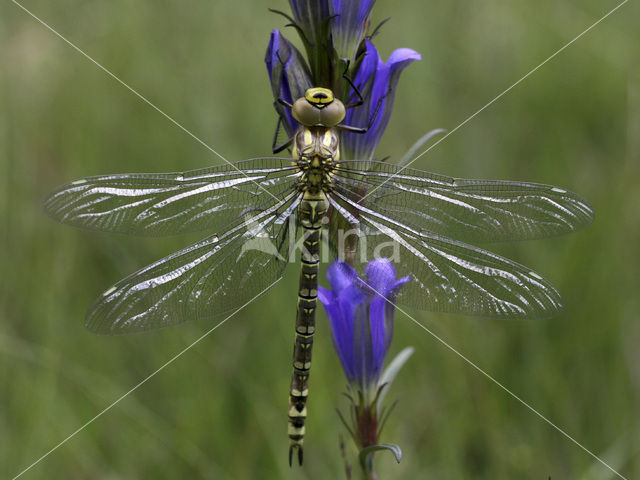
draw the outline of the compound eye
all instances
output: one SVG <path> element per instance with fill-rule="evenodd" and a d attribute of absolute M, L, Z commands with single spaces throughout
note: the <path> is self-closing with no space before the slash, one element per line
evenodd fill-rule
<path fill-rule="evenodd" d="M 294 102 L 292 109 L 292 116 L 301 124 L 307 126 L 312 126 L 321 125 L 321 115 L 322 110 L 308 102 L 306 98 L 300 98 Z"/>
<path fill-rule="evenodd" d="M 346 110 L 343 103 L 339 100 L 335 99 L 332 103 L 323 108 L 321 112 L 321 121 L 323 126 L 329 127 L 333 127 L 341 123 L 344 119 L 346 114 Z"/>

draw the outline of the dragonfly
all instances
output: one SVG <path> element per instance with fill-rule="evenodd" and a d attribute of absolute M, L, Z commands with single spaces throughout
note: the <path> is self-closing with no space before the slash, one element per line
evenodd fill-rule
<path fill-rule="evenodd" d="M 586 200 L 563 188 L 535 183 L 454 178 L 374 160 L 341 159 L 340 136 L 343 131 L 366 132 L 366 128 L 344 125 L 345 111 L 358 103 L 344 104 L 329 89 L 313 87 L 292 104 L 280 100 L 301 125 L 292 137 L 280 145 L 273 145 L 273 155 L 290 148 L 291 157 L 264 157 L 179 173 L 134 173 L 86 177 L 59 187 L 45 199 L 45 211 L 58 222 L 87 230 L 143 236 L 160 236 L 210 231 L 206 238 L 132 273 L 103 292 L 86 313 L 85 326 L 94 333 L 111 335 L 128 334 L 163 328 L 194 320 L 211 320 L 232 314 L 282 277 L 292 258 L 291 245 L 300 245 L 300 279 L 297 303 L 293 365 L 288 414 L 289 464 L 296 450 L 302 465 L 309 378 L 314 333 L 322 232 L 332 258 L 345 259 L 361 271 L 367 262 L 391 248 L 398 275 L 411 277 L 394 302 L 422 310 L 511 319 L 532 319 L 556 316 L 562 307 L 560 295 L 553 285 L 535 271 L 474 245 L 496 242 L 536 239 L 574 232 L 592 222 L 594 212 Z"/>

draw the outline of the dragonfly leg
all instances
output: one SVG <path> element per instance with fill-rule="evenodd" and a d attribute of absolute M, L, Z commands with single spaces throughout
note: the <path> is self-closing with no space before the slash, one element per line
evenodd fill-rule
<path fill-rule="evenodd" d="M 348 103 L 345 105 L 345 109 L 349 109 L 354 108 L 360 106 L 364 103 L 364 98 L 358 87 L 354 83 L 351 79 L 347 74 L 350 64 L 350 60 L 346 60 L 346 67 L 342 75 L 343 79 L 344 78 L 354 91 L 357 97 L 357 101 Z M 347 103 L 349 100 L 347 98 Z"/>
<path fill-rule="evenodd" d="M 282 119 L 283 118 L 279 117 L 273 139 L 272 146 L 272 153 L 276 154 L 287 148 L 291 146 L 295 137 L 295 135 L 291 137 L 281 144 L 277 146 L 277 142 L 280 129 L 282 125 Z"/>
<path fill-rule="evenodd" d="M 374 113 L 371 117 L 367 126 L 365 127 L 357 127 L 348 125 L 340 124 L 335 126 L 335 128 L 344 131 L 355 133 L 364 134 L 372 127 L 381 107 L 383 101 L 386 97 L 391 91 L 391 87 L 378 101 Z M 356 104 L 352 106 L 357 106 Z"/>

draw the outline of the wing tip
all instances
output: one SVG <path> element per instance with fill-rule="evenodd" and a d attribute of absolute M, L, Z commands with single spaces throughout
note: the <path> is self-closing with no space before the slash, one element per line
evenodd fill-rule
<path fill-rule="evenodd" d="M 104 324 L 94 315 L 95 310 L 92 306 L 87 312 L 85 316 L 84 323 L 85 329 L 91 333 L 95 335 L 104 336 L 117 335 L 117 333 L 104 328 Z"/>
<path fill-rule="evenodd" d="M 84 325 L 87 330 L 93 334 L 103 336 L 110 336 L 123 334 L 113 327 L 119 323 L 116 321 L 106 321 L 109 315 L 103 310 L 109 300 L 109 296 L 117 289 L 114 285 L 100 295 L 89 308 L 85 314 Z"/>
<path fill-rule="evenodd" d="M 60 222 L 61 220 L 56 208 L 54 208 L 54 203 L 55 195 L 57 190 L 54 190 L 47 195 L 42 202 L 42 211 L 51 219 Z"/>

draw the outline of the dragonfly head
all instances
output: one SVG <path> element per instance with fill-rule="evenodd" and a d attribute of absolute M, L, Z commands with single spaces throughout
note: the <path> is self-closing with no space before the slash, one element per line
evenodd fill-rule
<path fill-rule="evenodd" d="M 334 127 L 342 122 L 346 114 L 344 104 L 339 100 L 335 98 L 332 90 L 325 88 L 317 87 L 307 89 L 304 97 L 296 100 L 293 105 L 292 112 L 293 117 L 300 123 L 305 126 L 311 126 Z"/>

